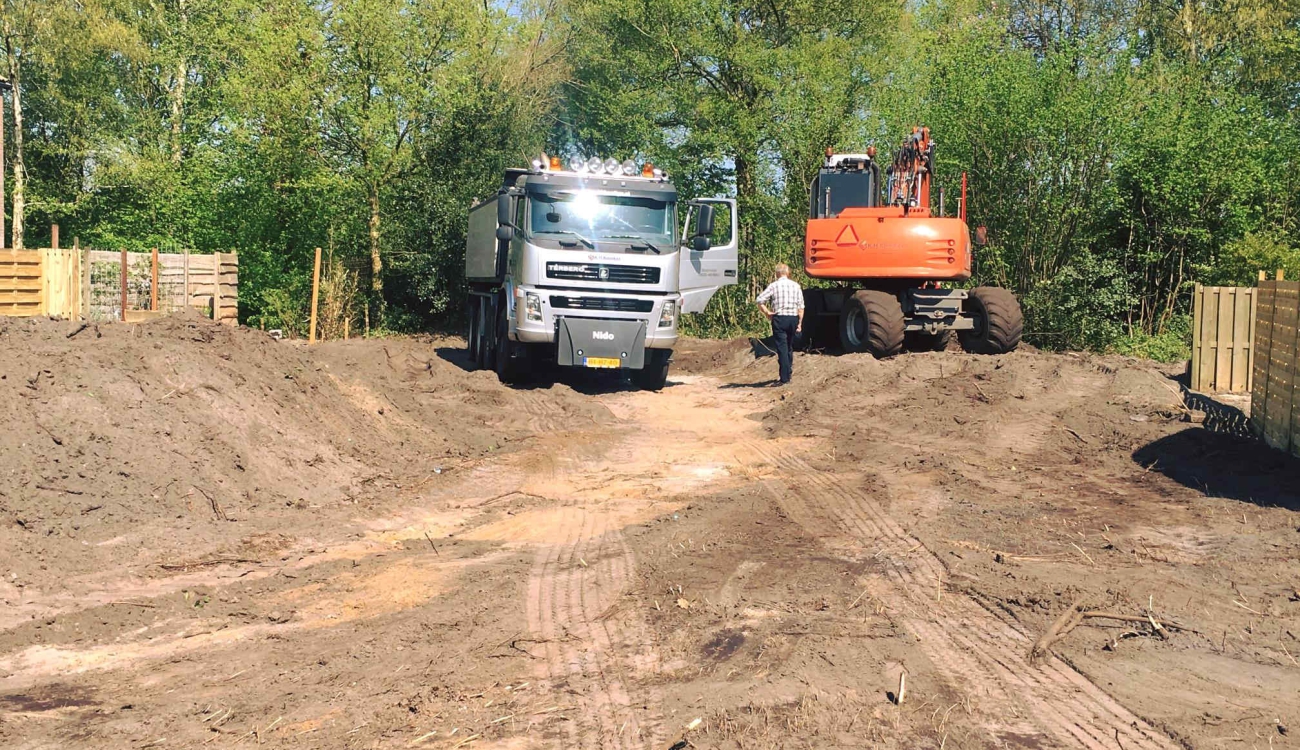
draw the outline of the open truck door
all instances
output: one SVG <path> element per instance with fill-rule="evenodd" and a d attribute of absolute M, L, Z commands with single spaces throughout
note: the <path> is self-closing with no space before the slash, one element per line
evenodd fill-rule
<path fill-rule="evenodd" d="M 681 313 L 701 313 L 710 299 L 720 288 L 737 283 L 738 265 L 738 223 L 735 199 L 716 198 L 695 200 L 688 203 L 682 239 L 679 268 L 679 289 L 681 296 Z"/>

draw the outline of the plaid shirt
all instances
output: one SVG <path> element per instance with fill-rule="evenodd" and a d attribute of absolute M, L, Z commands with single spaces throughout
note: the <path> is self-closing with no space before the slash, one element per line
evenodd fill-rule
<path fill-rule="evenodd" d="M 787 277 L 781 277 L 769 285 L 757 298 L 757 304 L 767 304 L 774 314 L 780 316 L 796 316 L 805 306 L 802 290 L 798 283 Z"/>

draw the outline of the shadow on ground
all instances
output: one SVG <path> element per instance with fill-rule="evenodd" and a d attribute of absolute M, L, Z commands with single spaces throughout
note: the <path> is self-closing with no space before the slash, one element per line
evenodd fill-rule
<path fill-rule="evenodd" d="M 1134 462 L 1212 497 L 1227 498 L 1261 505 L 1300 510 L 1300 461 L 1286 453 L 1272 449 L 1252 437 L 1200 428 L 1190 428 L 1147 444 L 1133 453 Z"/>
<path fill-rule="evenodd" d="M 549 363 L 540 364 L 522 380 L 511 387 L 517 390 L 547 389 L 556 384 L 564 384 L 585 395 L 598 395 L 626 391 L 636 391 L 641 389 L 630 380 L 630 371 L 618 370 L 598 370 L 574 367 L 559 367 Z M 467 357 L 467 350 L 462 347 L 438 347 L 434 352 L 439 358 L 467 372 L 478 370 Z M 680 384 L 672 379 L 671 374 L 665 388 L 671 388 Z"/>

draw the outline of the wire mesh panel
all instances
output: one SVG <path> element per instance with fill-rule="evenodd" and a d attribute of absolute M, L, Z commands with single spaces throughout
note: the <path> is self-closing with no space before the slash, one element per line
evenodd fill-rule
<path fill-rule="evenodd" d="M 126 311 L 156 311 L 163 314 L 194 306 L 212 315 L 214 296 L 219 294 L 221 321 L 234 324 L 238 319 L 238 255 L 233 253 L 206 254 L 184 253 L 158 253 L 156 264 L 152 253 L 128 253 L 127 258 Z M 123 306 L 120 251 L 90 251 L 89 317 L 94 320 L 121 320 Z"/>

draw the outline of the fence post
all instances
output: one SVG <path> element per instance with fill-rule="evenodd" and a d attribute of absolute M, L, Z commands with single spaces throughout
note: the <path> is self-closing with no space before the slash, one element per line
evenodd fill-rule
<path fill-rule="evenodd" d="M 79 269 L 79 287 L 78 292 L 80 308 L 80 317 L 86 321 L 90 321 L 91 275 L 89 249 L 81 249 L 79 243 L 79 237 L 74 236 L 73 252 L 78 255 Z"/>
<path fill-rule="evenodd" d="M 220 252 L 218 251 L 213 253 L 213 267 L 214 271 L 213 290 L 213 318 L 214 322 L 220 323 L 221 315 L 220 286 Z"/>
<path fill-rule="evenodd" d="M 1275 280 L 1280 281 L 1286 280 L 1284 278 L 1284 269 L 1278 268 L 1275 273 Z"/>
<path fill-rule="evenodd" d="M 152 312 L 157 312 L 159 308 L 159 297 L 158 293 L 159 275 L 159 252 L 156 246 L 151 249 L 151 293 L 150 308 Z"/>
<path fill-rule="evenodd" d="M 59 249 L 59 224 L 51 224 L 51 249 Z"/>
<path fill-rule="evenodd" d="M 126 322 L 126 315 L 128 307 L 128 253 L 126 249 L 122 247 L 121 251 L 120 270 L 120 318 L 121 322 Z"/>
<path fill-rule="evenodd" d="M 312 292 L 310 314 L 309 344 L 314 344 L 316 339 L 316 333 L 318 302 L 318 293 L 321 259 L 321 248 L 317 247 L 315 251 L 312 286 Z"/>

